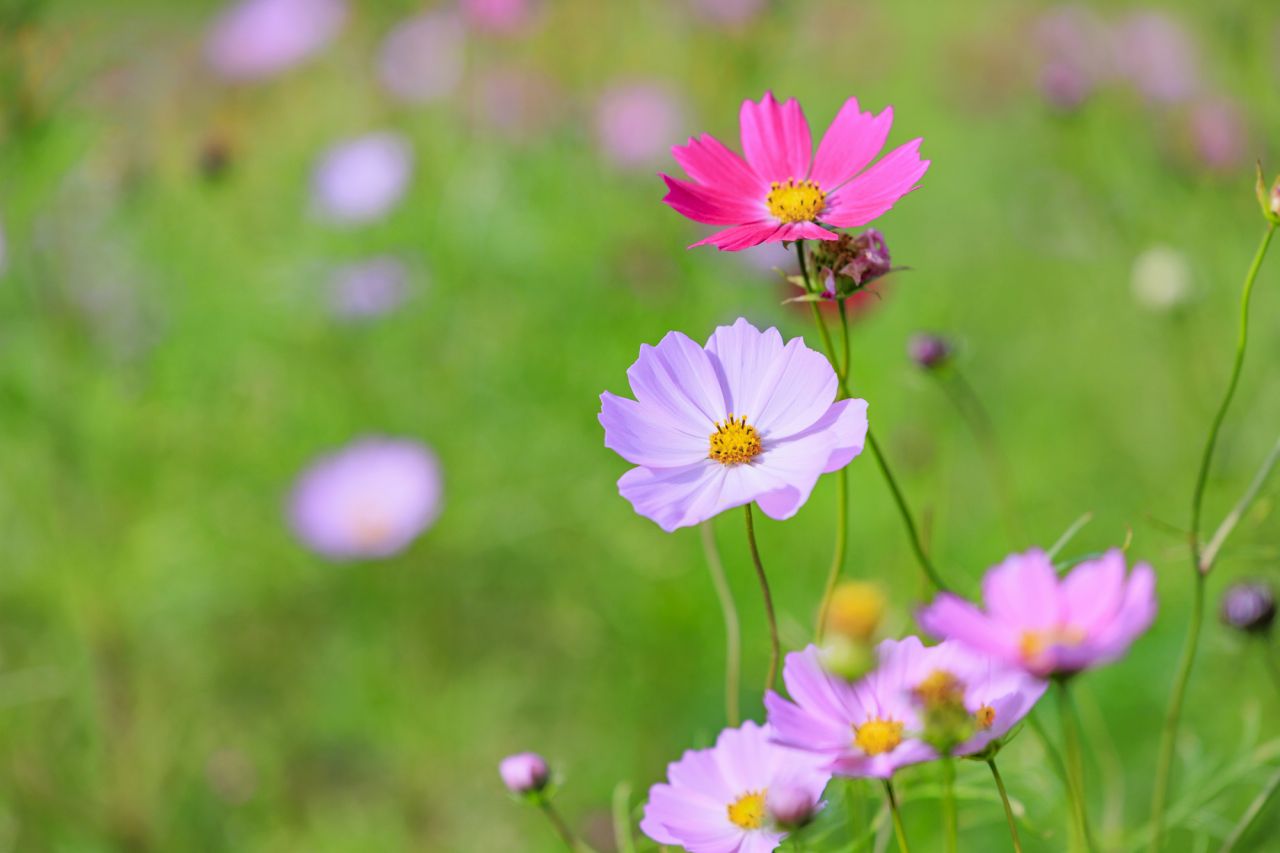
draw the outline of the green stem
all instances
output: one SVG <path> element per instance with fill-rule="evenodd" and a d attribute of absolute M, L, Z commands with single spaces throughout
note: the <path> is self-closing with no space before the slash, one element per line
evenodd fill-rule
<path fill-rule="evenodd" d="M 708 521 L 700 525 L 702 543 L 705 557 L 725 623 L 726 645 L 725 670 L 725 706 L 727 723 L 731 727 L 739 726 L 740 719 L 739 705 L 741 660 L 741 639 L 740 622 L 736 607 L 716 544 L 712 522 Z"/>
<path fill-rule="evenodd" d="M 863 793 L 860 779 L 848 778 L 845 782 L 846 804 L 851 832 L 851 851 L 855 853 L 863 847 L 862 843 L 865 833 L 860 833 L 857 828 L 866 823 L 865 817 Z"/>
<path fill-rule="evenodd" d="M 909 540 L 914 556 L 929 581 L 940 591 L 948 591 L 948 587 L 941 579 L 925 551 L 915 520 L 879 446 L 870 430 L 868 430 L 866 441 L 891 492 L 897 509 L 907 530 Z M 828 358 L 834 368 L 839 364 L 829 331 L 817 303 L 811 302 L 813 317 L 821 335 Z M 797 251 L 801 273 L 804 279 L 807 291 L 812 292 L 804 249 L 804 241 L 797 242 Z M 837 374 L 840 394 L 847 398 L 852 396 L 848 388 L 847 362 L 844 371 Z"/>
<path fill-rule="evenodd" d="M 1075 725 L 1066 681 L 1060 680 L 1056 684 L 1059 714 L 1066 756 L 1067 785 L 1073 817 L 1073 849 L 1092 849 L 1086 806 L 1083 757 L 1077 729 Z"/>
<path fill-rule="evenodd" d="M 1276 773 L 1270 779 L 1264 788 L 1250 804 L 1220 849 L 1220 853 L 1230 853 L 1244 836 L 1280 786 L 1280 773 Z"/>
<path fill-rule="evenodd" d="M 1173 755 L 1183 702 L 1195 658 L 1202 625 L 1205 593 L 1204 580 L 1208 570 L 1202 562 L 1200 531 L 1204 493 L 1219 433 L 1236 390 L 1243 365 L 1247 344 L 1250 301 L 1253 287 L 1276 228 L 1275 223 L 1269 223 L 1245 278 L 1241 299 L 1239 331 L 1231 375 L 1222 401 L 1211 423 L 1193 490 L 1189 542 L 1192 568 L 1195 576 L 1191 619 L 1163 727 L 1154 783 L 1151 815 L 1152 835 L 1149 849 L 1155 853 L 1161 846 Z"/>
<path fill-rule="evenodd" d="M 1001 799 L 1010 833 L 1012 843 L 1015 853 L 1022 853 L 1022 848 L 1018 832 L 1014 813 L 1002 778 L 994 759 L 988 759 L 987 763 L 991 771 Z"/>
<path fill-rule="evenodd" d="M 770 634 L 770 660 L 765 689 L 767 691 L 775 688 L 780 651 L 780 646 L 776 621 L 772 598 L 756 540 L 751 506 L 748 502 L 745 506 L 745 519 L 748 543 L 763 597 Z"/>
<path fill-rule="evenodd" d="M 540 797 L 537 804 L 546 816 L 568 850 L 574 853 L 578 848 L 576 838 L 566 823 L 553 806 L 547 797 Z"/>
<path fill-rule="evenodd" d="M 987 470 L 987 475 L 996 491 L 1007 533 L 1015 544 L 1022 541 L 1023 535 L 1021 523 L 1016 509 L 1010 475 L 993 421 L 977 394 L 957 369 L 952 368 L 949 382 L 945 377 L 939 377 L 939 382 L 948 398 L 973 435 Z"/>
<path fill-rule="evenodd" d="M 1258 642 L 1265 666 L 1277 691 L 1280 691 L 1280 665 L 1277 661 L 1273 650 L 1265 635 Z"/>
<path fill-rule="evenodd" d="M 622 781 L 615 787 L 612 799 L 612 818 L 616 853 L 635 853 L 635 846 L 632 830 L 630 812 L 630 804 L 631 788 L 629 783 Z"/>
<path fill-rule="evenodd" d="M 945 832 L 945 848 L 948 853 L 957 853 L 958 845 L 958 824 L 954 789 L 955 775 L 954 760 L 948 757 L 942 760 L 943 785 L 942 798 L 943 820 Z"/>
<path fill-rule="evenodd" d="M 818 642 L 822 641 L 826 628 L 830 604 L 844 564 L 847 549 L 848 483 L 847 468 L 842 468 L 837 473 L 838 495 L 836 536 L 833 556 L 826 580 L 820 606 L 816 637 Z"/>
<path fill-rule="evenodd" d="M 909 848 L 904 827 L 892 784 L 890 780 L 884 779 L 883 783 L 891 813 L 896 838 L 900 853 L 909 853 Z"/>

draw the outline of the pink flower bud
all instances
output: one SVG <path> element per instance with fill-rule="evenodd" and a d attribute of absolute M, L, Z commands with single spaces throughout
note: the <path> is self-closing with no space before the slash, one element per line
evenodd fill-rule
<path fill-rule="evenodd" d="M 536 753 L 526 752 L 512 755 L 505 758 L 499 763 L 499 771 L 505 785 L 513 794 L 522 795 L 538 792 L 545 788 L 550 778 L 549 768 L 544 758 Z"/>
<path fill-rule="evenodd" d="M 809 791 L 802 786 L 785 784 L 772 787 L 768 790 L 766 797 L 766 807 L 769 814 L 780 827 L 787 829 L 798 829 L 806 825 L 813 819 L 817 805 Z"/>
<path fill-rule="evenodd" d="M 944 338 L 938 335 L 929 333 L 919 333 L 912 336 L 908 343 L 908 353 L 911 360 L 919 367 L 926 370 L 935 370 L 945 365 L 950 359 L 953 353 L 953 349 L 950 343 Z"/>

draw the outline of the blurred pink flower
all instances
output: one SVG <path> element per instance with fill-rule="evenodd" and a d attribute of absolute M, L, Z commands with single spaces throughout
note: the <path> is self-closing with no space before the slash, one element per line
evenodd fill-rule
<path fill-rule="evenodd" d="M 550 128 L 561 115 L 564 99 L 554 80 L 536 68 L 512 65 L 488 69 L 476 82 L 476 91 L 470 101 L 476 117 L 483 125 L 509 140 L 518 142 L 527 141 Z"/>
<path fill-rule="evenodd" d="M 737 251 L 768 242 L 804 239 L 836 240 L 839 235 L 823 226 L 852 227 L 864 225 L 888 211 L 904 195 L 914 189 L 930 163 L 919 158 L 919 137 L 897 148 L 867 168 L 884 146 L 894 116 L 891 106 L 878 115 L 861 112 L 856 98 L 847 99 L 814 153 L 808 124 L 800 105 L 794 98 L 780 105 L 768 91 L 761 102 L 744 101 L 740 113 L 740 131 L 745 160 L 707 133 L 671 150 L 675 158 L 693 180 L 687 182 L 662 174 L 669 191 L 662 201 L 686 217 L 706 224 L 731 226 L 692 245 L 711 244 L 724 251 Z"/>
<path fill-rule="evenodd" d="M 499 764 L 499 773 L 507 789 L 513 794 L 522 795 L 536 793 L 544 789 L 550 780 L 550 770 L 546 761 L 541 755 L 531 752 L 523 752 L 504 757 Z"/>
<path fill-rule="evenodd" d="M 1154 102 L 1167 104 L 1185 101 L 1197 93 L 1201 86 L 1198 48 L 1193 34 L 1168 13 L 1152 10 L 1133 12 L 1119 25 L 1115 42 L 1116 64 L 1121 74 L 1147 99 Z"/>
<path fill-rule="evenodd" d="M 542 3 L 537 0 L 461 0 L 461 9 L 466 22 L 475 29 L 505 35 L 517 34 L 530 28 L 541 10 Z"/>
<path fill-rule="evenodd" d="M 699 17 L 711 24 L 732 28 L 743 26 L 759 15 L 766 5 L 767 0 L 690 0 L 694 13 Z"/>
<path fill-rule="evenodd" d="M 1098 86 L 1112 75 L 1111 33 L 1107 25 L 1098 14 L 1089 8 L 1077 5 L 1065 5 L 1052 8 L 1038 18 L 1033 28 L 1033 39 L 1040 63 L 1038 79 L 1041 94 L 1050 105 L 1062 109 L 1077 108 Z"/>
<path fill-rule="evenodd" d="M 302 62 L 325 47 L 336 37 L 346 20 L 347 8 L 345 0 L 242 0 L 223 12 L 210 28 L 205 45 L 206 60 L 217 73 L 231 80 L 253 80 L 272 76 Z"/>
<path fill-rule="evenodd" d="M 367 222 L 382 217 L 399 202 L 406 190 L 413 170 L 413 153 L 409 142 L 398 134 L 379 131 L 340 143 L 326 152 L 315 168 L 312 185 L 314 206 L 321 218 L 337 223 L 352 224 Z"/>
<path fill-rule="evenodd" d="M 1048 556 L 1040 550 L 1011 555 L 1003 563 L 989 571 L 982 582 L 985 611 L 953 594 L 943 593 L 917 615 L 920 626 L 933 635 L 956 640 L 997 659 L 1022 667 L 1036 676 L 1067 675 L 1116 660 L 1126 652 L 1134 640 L 1149 627 L 1156 613 L 1155 576 L 1149 564 L 1138 564 L 1126 578 L 1125 556 L 1119 549 L 1080 564 L 1064 577 L 1059 578 Z"/>
<path fill-rule="evenodd" d="M 403 262 L 393 256 L 381 256 L 372 259 L 343 266 L 333 272 L 330 298 L 332 309 L 337 316 L 347 319 L 356 320 L 378 317 L 393 311 L 402 305 L 408 294 L 409 271 Z"/>
<path fill-rule="evenodd" d="M 464 67 L 464 32 L 459 18 L 451 12 L 433 11 L 410 18 L 398 24 L 383 40 L 377 62 L 378 76 L 383 85 L 393 96 L 408 102 L 422 103 L 443 98 L 453 93 L 461 83 Z"/>
<path fill-rule="evenodd" d="M 635 83 L 615 86 L 602 93 L 596 107 L 595 123 L 597 140 L 605 157 L 616 166 L 625 169 L 640 169 L 655 164 L 666 154 L 673 140 L 681 133 L 684 123 L 684 111 L 680 102 L 670 91 L 661 85 L 646 83 Z"/>
<path fill-rule="evenodd" d="M 383 438 L 367 438 L 356 441 L 329 455 L 320 457 L 298 479 L 289 502 L 289 517 L 294 533 L 304 545 L 323 556 L 337 560 L 383 558 L 397 554 L 434 523 L 441 508 L 441 475 L 435 455 L 424 445 L 414 441 Z"/>
<path fill-rule="evenodd" d="M 1236 104 L 1226 98 L 1207 98 L 1193 103 L 1187 115 L 1188 129 L 1193 152 L 1200 163 L 1210 172 L 1228 172 L 1245 166 L 1248 161 L 1248 130 L 1244 113 Z"/>

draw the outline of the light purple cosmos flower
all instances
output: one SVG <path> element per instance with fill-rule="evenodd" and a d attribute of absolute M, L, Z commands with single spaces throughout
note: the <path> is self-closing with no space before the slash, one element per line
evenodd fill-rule
<path fill-rule="evenodd" d="M 1152 102 L 1168 104 L 1184 101 L 1196 94 L 1201 86 L 1198 49 L 1193 35 L 1178 20 L 1162 12 L 1148 10 L 1132 13 L 1119 26 L 1115 42 L 1116 63 L 1121 74 L 1145 97 Z"/>
<path fill-rule="evenodd" d="M 1138 564 L 1127 577 L 1124 553 L 1115 549 L 1096 559 L 1081 563 L 1060 580 L 1048 556 L 1039 549 L 1009 556 L 1003 563 L 989 571 L 983 581 L 985 612 L 970 602 L 945 592 L 919 614 L 920 625 L 931 634 L 960 641 L 978 651 L 1023 668 L 1037 676 L 1066 675 L 1116 660 L 1124 654 L 1135 639 L 1149 627 L 1156 613 L 1155 574 L 1148 564 Z"/>
<path fill-rule="evenodd" d="M 768 820 L 766 799 L 774 789 L 796 789 L 809 798 L 811 812 L 816 806 L 831 775 L 817 769 L 815 758 L 773 743 L 770 728 L 748 721 L 740 727 L 722 730 L 713 748 L 686 752 L 680 760 L 668 765 L 668 783 L 653 785 L 640 827 L 647 836 L 660 844 L 681 846 L 692 853 L 766 853 L 777 848 L 786 834 Z"/>
<path fill-rule="evenodd" d="M 951 751 L 957 755 L 974 754 L 1005 734 L 1028 713 L 1048 685 L 1018 669 L 975 655 L 954 642 L 926 648 L 917 637 L 883 641 L 877 648 L 878 666 L 864 678 L 851 682 L 826 670 L 817 646 L 788 654 L 784 668 L 784 679 L 791 702 L 771 691 L 764 700 L 777 742 L 822 756 L 824 768 L 842 776 L 888 778 L 901 767 L 937 759 L 938 753 L 925 739 L 925 704 L 935 698 L 953 698 L 972 717 L 971 734 Z"/>
<path fill-rule="evenodd" d="M 331 283 L 330 301 L 334 314 L 345 319 L 360 320 L 381 316 L 395 310 L 405 301 L 408 293 L 409 271 L 403 262 L 392 256 L 383 256 L 341 267 L 334 271 Z"/>
<path fill-rule="evenodd" d="M 441 504 L 441 475 L 435 455 L 419 442 L 382 438 L 368 438 L 356 441 L 314 462 L 298 479 L 289 502 L 289 518 L 295 534 L 309 549 L 335 560 L 384 558 L 402 551 L 437 519 Z"/>
<path fill-rule="evenodd" d="M 671 139 L 679 137 L 684 122 L 682 106 L 670 91 L 659 85 L 647 83 L 635 83 L 616 86 L 604 92 L 598 101 L 595 118 L 596 134 L 601 151 L 610 162 L 622 169 L 636 169 L 655 164 L 663 158 L 669 149 Z"/>
<path fill-rule="evenodd" d="M 394 96 L 407 102 L 422 103 L 440 99 L 453 93 L 462 81 L 464 66 L 464 50 L 463 27 L 457 15 L 449 12 L 433 11 L 410 18 L 397 25 L 384 39 L 377 62 L 378 76 L 384 87 Z"/>
<path fill-rule="evenodd" d="M 347 9 L 345 0 L 243 0 L 225 11 L 212 27 L 205 43 L 206 60 L 217 74 L 232 80 L 251 80 L 269 77 L 300 63 L 325 47 L 340 31 L 346 19 Z"/>
<path fill-rule="evenodd" d="M 531 752 L 524 752 L 505 757 L 499 764 L 499 773 L 507 789 L 517 795 L 535 793 L 544 789 L 550 780 L 550 772 L 547 762 L 541 755 Z"/>
<path fill-rule="evenodd" d="M 861 452 L 867 429 L 866 400 L 852 399 L 834 402 L 838 380 L 828 361 L 797 338 L 785 343 L 775 328 L 762 332 L 742 318 L 730 326 L 718 327 L 704 348 L 680 332 L 669 332 L 656 347 L 642 345 L 639 357 L 627 373 L 635 401 L 604 392 L 599 420 L 605 431 L 605 445 L 636 466 L 618 481 L 619 491 L 636 509 L 668 531 L 696 524 L 725 510 L 755 501 L 764 513 L 777 520 L 791 517 L 805 503 L 819 476 L 842 468 Z"/>
<path fill-rule="evenodd" d="M 407 140 L 395 133 L 379 132 L 365 135 L 336 145 L 323 155 L 313 174 L 313 200 L 316 211 L 322 218 L 335 223 L 354 224 L 372 221 L 386 214 L 401 198 L 406 190 L 413 171 L 413 151 Z"/>

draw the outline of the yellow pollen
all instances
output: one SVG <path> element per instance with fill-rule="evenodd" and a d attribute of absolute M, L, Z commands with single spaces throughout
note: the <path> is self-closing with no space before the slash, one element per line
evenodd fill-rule
<path fill-rule="evenodd" d="M 1029 662 L 1033 662 L 1042 657 L 1048 649 L 1055 646 L 1062 647 L 1072 647 L 1080 645 L 1085 640 L 1085 633 L 1081 629 L 1070 626 L 1063 626 L 1057 628 L 1038 630 L 1028 630 L 1023 632 L 1020 642 L 1020 649 L 1023 659 Z"/>
<path fill-rule="evenodd" d="M 962 705 L 964 700 L 964 684 L 951 673 L 943 670 L 935 670 L 914 688 L 913 694 L 919 702 L 929 708 Z"/>
<path fill-rule="evenodd" d="M 812 180 L 803 180 L 798 182 L 789 178 L 785 183 L 773 182 L 770 191 L 766 197 L 766 205 L 770 213 L 783 223 L 790 223 L 815 220 L 825 207 L 825 194 Z"/>
<path fill-rule="evenodd" d="M 975 719 L 979 727 L 984 730 L 991 728 L 995 721 L 996 715 L 995 709 L 988 705 L 983 705 L 975 712 Z"/>
<path fill-rule="evenodd" d="M 745 416 L 736 417 L 731 413 L 726 420 L 716 423 L 716 432 L 709 437 L 709 457 L 727 466 L 748 462 L 762 452 L 762 446 L 759 435 L 755 428 L 747 423 Z"/>
<path fill-rule="evenodd" d="M 869 756 L 874 756 L 889 752 L 896 748 L 902 742 L 903 723 L 890 720 L 882 720 L 873 718 L 866 721 L 863 725 L 854 727 L 855 735 L 854 744 Z"/>
<path fill-rule="evenodd" d="M 727 807 L 728 818 L 733 824 L 743 829 L 753 830 L 761 828 L 764 822 L 765 814 L 765 803 L 766 789 L 757 791 L 749 791 L 741 796 Z"/>

